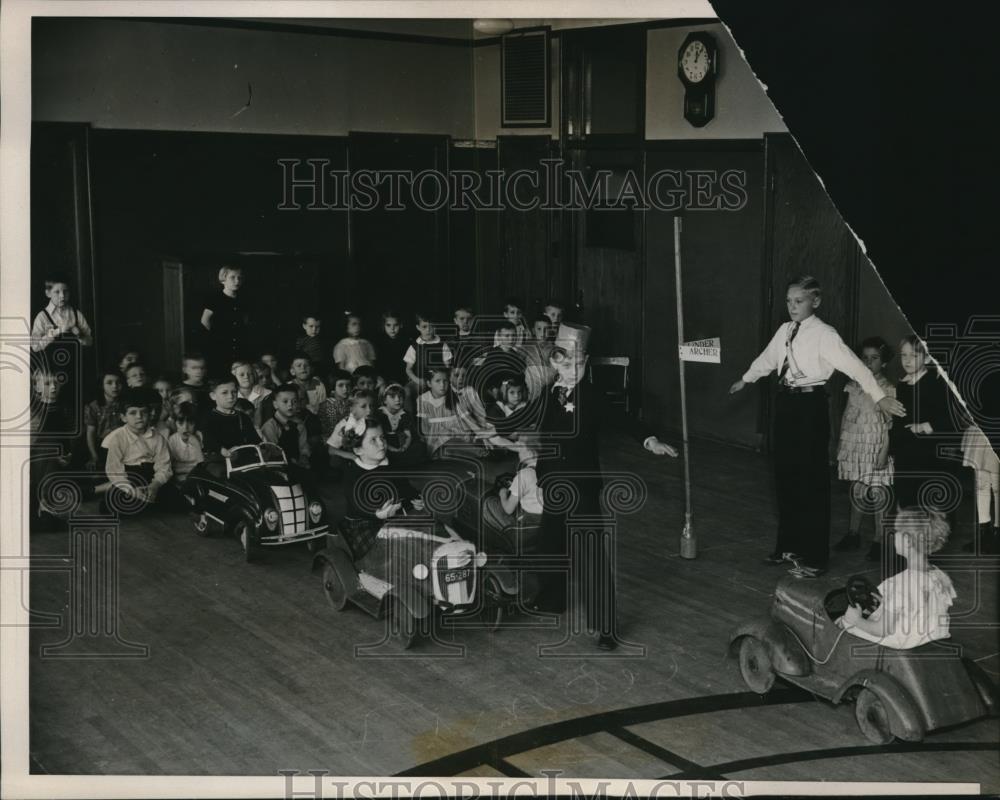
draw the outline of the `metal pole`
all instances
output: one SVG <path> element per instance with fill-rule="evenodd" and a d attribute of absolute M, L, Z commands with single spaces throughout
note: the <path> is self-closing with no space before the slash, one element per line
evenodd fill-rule
<path fill-rule="evenodd" d="M 682 558 L 693 559 L 697 554 L 697 544 L 692 521 L 692 514 L 688 436 L 685 375 L 685 361 L 679 357 L 679 382 L 682 423 L 682 443 L 684 467 L 685 501 L 685 522 L 680 541 L 680 553 Z M 679 215 L 674 217 L 674 244 L 677 332 L 679 346 L 684 343 L 684 337 L 681 266 L 681 241 L 682 221 Z"/>

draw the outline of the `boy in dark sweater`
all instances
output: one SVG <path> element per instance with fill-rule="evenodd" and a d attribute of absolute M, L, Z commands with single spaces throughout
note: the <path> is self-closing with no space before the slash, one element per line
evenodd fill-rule
<path fill-rule="evenodd" d="M 261 439 L 250 417 L 235 410 L 238 397 L 236 378 L 231 375 L 210 383 L 209 395 L 215 406 L 202 420 L 203 447 L 206 463 L 214 474 L 219 472 L 222 459 L 228 457 L 231 449 L 241 445 L 260 443 Z"/>

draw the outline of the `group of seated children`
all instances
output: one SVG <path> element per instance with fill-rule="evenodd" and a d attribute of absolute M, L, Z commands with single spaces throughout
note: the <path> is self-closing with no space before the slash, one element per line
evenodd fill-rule
<path fill-rule="evenodd" d="M 178 382 L 148 368 L 136 350 L 123 351 L 114 366 L 102 371 L 95 393 L 83 409 L 82 437 L 64 436 L 66 456 L 49 462 L 39 475 L 71 466 L 92 472 L 92 479 L 82 481 L 85 495 L 105 494 L 114 486 L 145 505 L 161 496 L 162 488 L 178 489 L 192 473 L 224 474 L 224 461 L 233 447 L 265 441 L 280 445 L 289 462 L 317 474 L 339 474 L 358 457 L 350 442 L 376 422 L 384 438 L 387 464 L 409 467 L 445 455 L 446 445 L 458 443 L 480 457 L 500 447 L 521 451 L 532 435 L 529 408 L 556 376 L 548 360 L 562 315 L 562 306 L 551 300 L 530 328 L 524 323 L 519 302 L 511 298 L 493 324 L 463 306 L 454 311 L 454 327 L 442 338 L 428 313 L 415 314 L 415 337 L 403 336 L 401 315 L 387 310 L 382 316 L 383 330 L 373 343 L 361 337 L 361 319 L 353 313 L 346 318 L 346 335 L 330 351 L 321 343 L 322 318 L 308 314 L 302 321 L 303 332 L 285 371 L 276 349 L 260 352 L 256 361 L 238 360 L 221 370 L 197 352 L 184 355 Z M 43 359 L 35 369 L 33 431 L 50 436 L 55 428 L 71 429 L 71 398 L 60 400 L 60 383 Z M 40 350 L 60 337 L 39 324 Z M 62 283 L 51 293 L 63 301 L 69 293 Z"/>

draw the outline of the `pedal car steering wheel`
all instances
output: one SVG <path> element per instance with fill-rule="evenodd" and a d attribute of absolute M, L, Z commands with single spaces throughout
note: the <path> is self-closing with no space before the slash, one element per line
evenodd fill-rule
<path fill-rule="evenodd" d="M 881 602 L 881 597 L 876 588 L 862 575 L 854 575 L 849 578 L 846 585 L 846 591 L 848 603 L 861 609 L 862 617 L 866 619 L 878 608 Z"/>

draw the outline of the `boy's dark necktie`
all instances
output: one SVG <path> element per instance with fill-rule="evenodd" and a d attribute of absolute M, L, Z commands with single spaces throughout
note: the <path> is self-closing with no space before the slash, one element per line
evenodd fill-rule
<path fill-rule="evenodd" d="M 783 381 L 785 375 L 789 367 L 791 346 L 798 332 L 801 323 L 797 321 L 793 322 L 790 334 L 786 342 L 786 350 L 784 362 L 781 368 L 778 376 L 779 382 Z"/>

